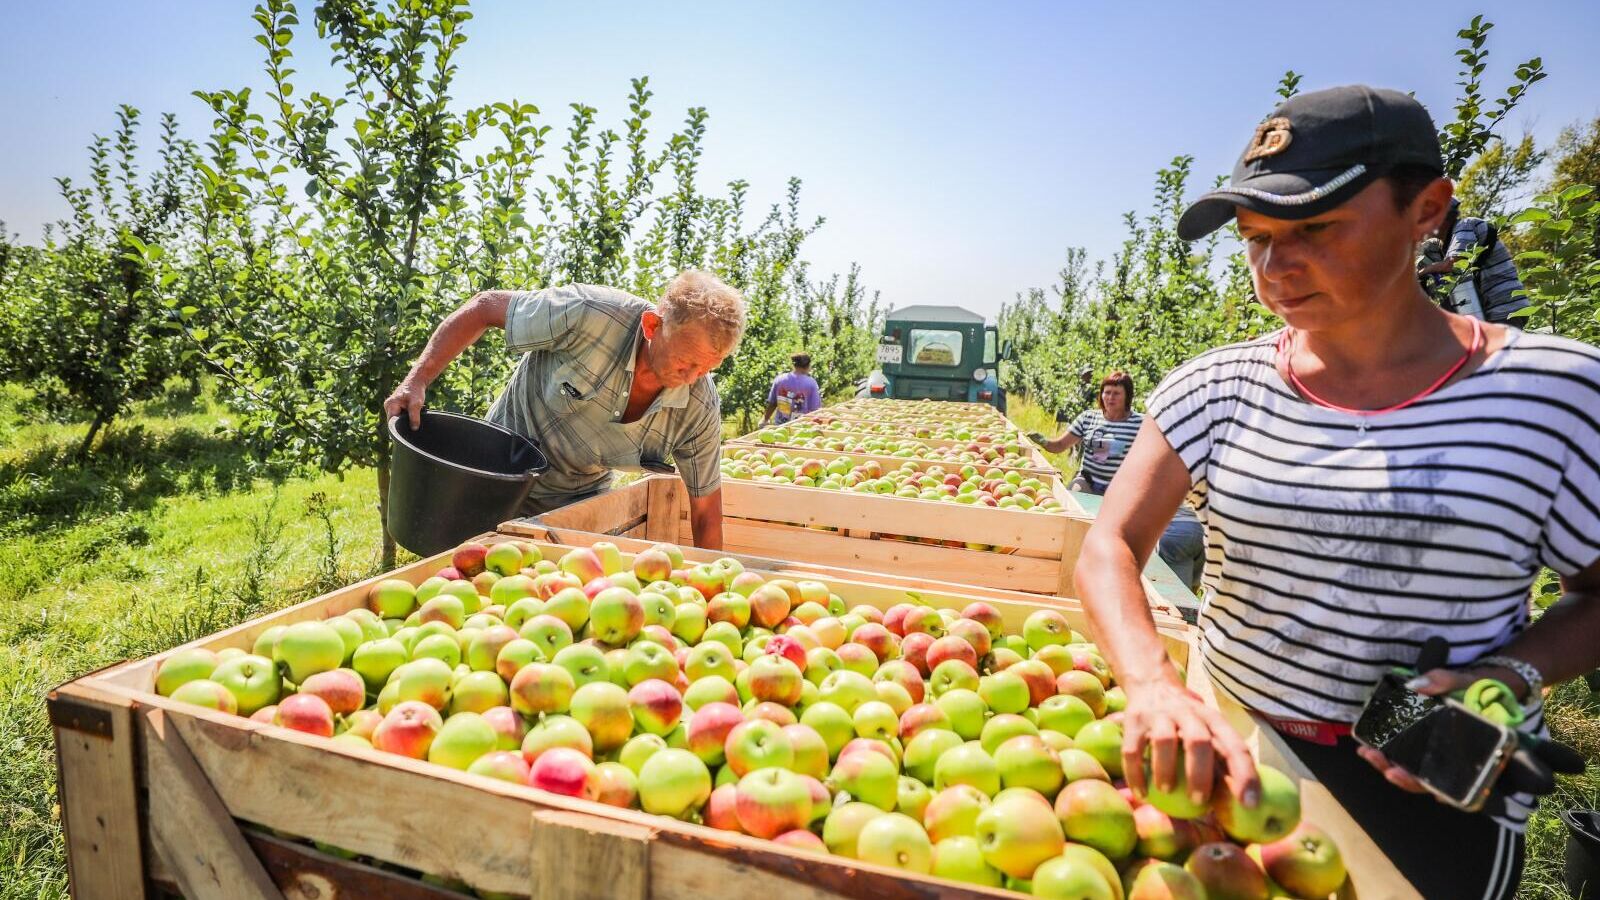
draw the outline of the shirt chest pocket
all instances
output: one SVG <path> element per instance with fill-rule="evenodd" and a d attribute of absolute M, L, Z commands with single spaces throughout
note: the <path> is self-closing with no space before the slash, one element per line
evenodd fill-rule
<path fill-rule="evenodd" d="M 578 367 L 569 364 L 554 366 L 543 380 L 540 390 L 542 404 L 551 416 L 558 421 L 571 417 L 580 411 L 584 404 L 596 400 L 596 386 Z"/>

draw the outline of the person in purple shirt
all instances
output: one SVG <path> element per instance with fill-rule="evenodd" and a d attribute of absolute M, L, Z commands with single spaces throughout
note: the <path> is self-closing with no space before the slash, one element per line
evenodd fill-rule
<path fill-rule="evenodd" d="M 769 393 L 761 426 L 765 426 L 776 417 L 776 423 L 781 424 L 806 413 L 819 409 L 821 405 L 818 382 L 810 375 L 811 358 L 809 354 L 798 353 L 791 356 L 793 370 L 776 377 Z"/>

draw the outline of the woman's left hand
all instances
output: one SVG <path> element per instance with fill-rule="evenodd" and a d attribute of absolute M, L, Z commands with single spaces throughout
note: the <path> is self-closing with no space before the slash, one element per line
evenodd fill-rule
<path fill-rule="evenodd" d="M 1520 699 L 1526 699 L 1527 685 L 1515 672 L 1498 667 L 1483 667 L 1462 669 L 1432 669 L 1408 681 L 1406 687 L 1421 694 L 1432 696 L 1443 695 L 1466 689 L 1481 678 L 1495 678 L 1510 686 Z M 1357 752 L 1392 784 L 1411 793 L 1425 793 L 1426 789 L 1412 774 L 1392 763 L 1377 749 L 1358 745 Z"/>

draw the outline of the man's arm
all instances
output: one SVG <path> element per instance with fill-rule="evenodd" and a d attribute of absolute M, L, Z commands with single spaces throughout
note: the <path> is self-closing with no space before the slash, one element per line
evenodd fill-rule
<path fill-rule="evenodd" d="M 723 519 L 721 487 L 702 497 L 690 497 L 690 515 L 694 546 L 705 549 L 718 550 L 723 549 L 723 536 L 722 531 Z"/>
<path fill-rule="evenodd" d="M 512 293 L 504 291 L 484 291 L 476 295 L 444 319 L 431 336 L 423 352 L 405 378 L 385 402 L 386 418 L 407 411 L 412 428 L 420 428 L 420 416 L 427 388 L 451 362 L 476 341 L 490 326 L 504 328 Z"/>
<path fill-rule="evenodd" d="M 760 424 L 764 428 L 772 418 L 777 407 L 775 402 L 770 401 L 766 404 L 763 417 Z"/>

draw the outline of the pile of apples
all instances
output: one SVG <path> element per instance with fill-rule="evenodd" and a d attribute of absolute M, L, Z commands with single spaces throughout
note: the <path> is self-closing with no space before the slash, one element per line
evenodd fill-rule
<path fill-rule="evenodd" d="M 812 449 L 963 463 L 980 463 L 1002 466 L 1028 466 L 1033 462 L 1020 443 L 1002 444 L 975 440 L 963 446 L 939 446 L 913 439 L 897 439 L 881 436 L 834 434 L 821 434 L 815 428 L 779 426 L 761 430 L 745 439 L 765 445 L 778 445 L 804 449 Z"/>
<path fill-rule="evenodd" d="M 1014 429 L 1004 425 L 990 425 L 980 426 L 919 421 L 896 422 L 882 421 L 866 421 L 843 418 L 829 412 L 817 412 L 799 420 L 802 426 L 813 426 L 817 429 L 837 433 L 881 435 L 908 435 L 919 440 L 977 441 L 984 443 L 1020 442 L 1022 435 Z"/>
<path fill-rule="evenodd" d="M 191 649 L 170 655 L 158 668 L 155 687 L 163 695 L 275 725 L 549 791 L 765 838 L 790 847 L 1049 898 L 1327 897 L 1346 880 L 1336 846 L 1313 826 L 1301 822 L 1298 789 L 1285 774 L 1261 765 L 1262 800 L 1247 810 L 1221 785 L 1134 794 L 1122 783 L 1122 694 L 1101 654 L 1054 609 L 1038 608 L 1011 634 L 993 605 L 977 601 L 959 611 L 923 605 L 915 594 L 886 610 L 847 603 L 823 582 L 764 577 L 731 558 L 693 565 L 672 545 L 659 545 L 628 558 L 608 542 L 570 550 L 554 561 L 530 543 L 462 544 L 447 567 L 418 585 L 392 578 L 374 584 L 363 609 L 263 630 L 250 651 Z"/>
<path fill-rule="evenodd" d="M 1019 471 L 965 464 L 947 470 L 943 465 L 908 462 L 886 472 L 877 459 L 855 460 L 843 457 L 824 459 L 776 450 L 730 447 L 725 450 L 721 464 L 723 476 L 735 479 L 866 493 L 891 494 L 898 497 L 1061 513 L 1063 507 L 1043 481 Z"/>
<path fill-rule="evenodd" d="M 1001 427 L 1009 421 L 996 410 L 986 405 L 959 406 L 943 401 L 920 400 L 866 399 L 860 398 L 829 406 L 825 411 L 861 419 L 897 422 L 948 422 L 957 421 L 990 427 Z"/>

